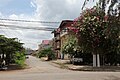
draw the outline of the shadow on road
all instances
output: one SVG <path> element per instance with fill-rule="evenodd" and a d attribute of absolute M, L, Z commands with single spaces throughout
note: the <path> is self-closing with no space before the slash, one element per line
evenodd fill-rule
<path fill-rule="evenodd" d="M 5 69 L 0 69 L 0 71 L 9 71 L 18 70 L 22 70 L 26 68 L 22 67 L 20 67 L 20 66 L 15 64 L 11 64 Z"/>

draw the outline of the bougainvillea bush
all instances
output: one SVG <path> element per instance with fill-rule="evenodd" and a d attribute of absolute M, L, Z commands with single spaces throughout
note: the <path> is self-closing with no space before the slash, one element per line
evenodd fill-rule
<path fill-rule="evenodd" d="M 94 54 L 103 54 L 112 52 L 119 53 L 120 53 L 120 24 L 120 16 L 118 15 L 119 16 L 113 15 L 106 15 L 104 11 L 101 9 L 97 7 L 92 7 L 94 8 L 84 10 L 80 15 L 81 16 L 77 18 L 74 22 L 74 26 L 78 30 L 74 31 L 77 35 L 79 39 L 79 44 L 82 50 L 85 51 L 90 52 Z"/>

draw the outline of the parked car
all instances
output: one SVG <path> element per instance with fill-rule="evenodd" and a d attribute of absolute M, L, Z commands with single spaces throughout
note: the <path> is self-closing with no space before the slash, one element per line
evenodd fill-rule
<path fill-rule="evenodd" d="M 76 65 L 79 64 L 83 64 L 83 58 L 77 57 L 73 57 L 72 60 L 72 64 Z"/>
<path fill-rule="evenodd" d="M 92 65 L 92 58 L 93 60 L 92 55 L 91 53 L 87 53 L 83 52 L 85 53 L 81 52 L 75 52 L 77 53 L 73 55 L 69 55 L 70 64 L 71 63 L 76 65 L 80 65 L 78 64 L 83 65 Z"/>
<path fill-rule="evenodd" d="M 27 59 L 30 57 L 28 56 L 24 57 Z"/>
<path fill-rule="evenodd" d="M 71 61 L 71 63 L 75 65 L 82 64 L 83 64 L 83 57 L 79 54 L 77 54 L 73 56 L 70 61 Z"/>

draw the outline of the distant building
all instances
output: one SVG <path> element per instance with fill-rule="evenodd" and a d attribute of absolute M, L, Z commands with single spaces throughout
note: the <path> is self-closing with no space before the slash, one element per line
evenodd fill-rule
<path fill-rule="evenodd" d="M 51 40 L 43 40 L 41 44 L 40 43 L 38 51 L 40 51 L 47 48 L 52 47 L 51 42 L 50 44 Z"/>
<path fill-rule="evenodd" d="M 26 55 L 30 55 L 35 51 L 29 48 L 27 48 L 25 53 Z"/>

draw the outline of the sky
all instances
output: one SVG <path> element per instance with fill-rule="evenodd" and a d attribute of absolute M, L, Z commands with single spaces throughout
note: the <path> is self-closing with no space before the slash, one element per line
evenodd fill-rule
<path fill-rule="evenodd" d="M 39 20 L 46 21 L 61 22 L 63 20 L 73 20 L 78 17 L 79 17 L 82 10 L 81 9 L 83 4 L 83 0 L 0 0 L 0 18 L 7 19 L 30 20 Z M 41 44 L 42 40 L 49 40 L 53 38 L 53 34 L 50 34 L 52 33 L 47 31 L 33 30 L 13 29 L 5 28 L 4 30 L 1 26 L 0 33 L 8 37 L 14 38 L 14 37 L 18 38 L 21 42 L 25 43 L 24 46 L 28 48 L 34 49 L 38 49 L 38 45 Z M 11 24 L 18 25 L 24 27 L 53 27 L 58 28 L 59 26 L 59 24 L 49 24 L 33 23 L 15 22 L 0 21 L 1 24 Z M 92 1 L 84 7 L 86 8 L 93 7 L 91 6 L 95 5 L 98 0 L 93 1 L 95 2 Z M 51 25 L 52 26 L 47 26 L 47 25 Z"/>

